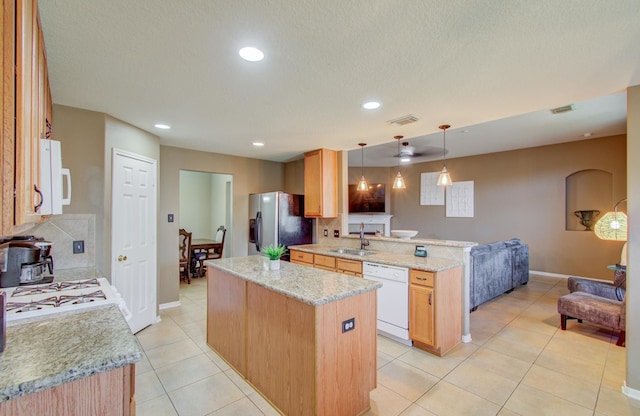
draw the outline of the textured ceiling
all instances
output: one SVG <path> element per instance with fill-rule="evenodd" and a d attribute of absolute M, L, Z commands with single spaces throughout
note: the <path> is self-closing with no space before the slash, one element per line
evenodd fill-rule
<path fill-rule="evenodd" d="M 640 84 L 640 5 L 638 0 L 524 1 L 405 0 L 297 1 L 129 0 L 39 0 L 54 103 L 103 112 L 158 135 L 165 145 L 279 161 L 298 159 L 302 152 L 321 147 L 349 150 L 364 140 L 369 164 L 392 165 L 397 162 L 387 152 L 396 150 L 393 135 L 404 135 L 412 144 L 443 149 L 438 124 L 452 124 L 447 137 L 448 158 L 581 139 L 587 131 L 594 137 L 625 133 L 625 87 Z M 238 58 L 237 49 L 249 45 L 261 48 L 266 56 L 263 62 L 250 63 Z M 547 109 L 577 102 L 575 112 L 552 117 Z M 420 121 L 401 127 L 391 126 L 386 121 L 411 114 Z M 364 111 L 359 105 L 371 99 L 382 101 L 380 110 Z M 159 122 L 172 125 L 171 131 L 160 131 L 152 126 Z M 255 139 L 265 142 L 263 149 L 250 146 Z"/>

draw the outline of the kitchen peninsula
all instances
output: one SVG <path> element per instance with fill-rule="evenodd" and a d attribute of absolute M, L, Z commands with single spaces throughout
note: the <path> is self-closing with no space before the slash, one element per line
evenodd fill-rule
<path fill-rule="evenodd" d="M 369 408 L 369 392 L 376 388 L 377 340 L 376 335 L 376 291 L 381 285 L 376 282 L 284 262 L 279 270 L 269 270 L 267 259 L 261 255 L 208 261 L 207 318 L 207 343 L 279 410 L 287 415 L 355 415 L 363 413 Z"/>

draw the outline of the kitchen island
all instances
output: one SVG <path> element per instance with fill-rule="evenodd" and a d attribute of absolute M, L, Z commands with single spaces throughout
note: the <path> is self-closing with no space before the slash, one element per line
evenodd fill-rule
<path fill-rule="evenodd" d="M 269 270 L 267 258 L 260 256 L 249 256 L 208 261 L 207 318 L 207 343 L 268 400 L 283 413 L 289 415 L 357 415 L 363 413 L 370 407 L 369 394 L 376 386 L 377 339 L 376 334 L 376 289 L 380 287 L 380 283 L 310 268 L 282 261 L 280 270 Z"/>
<path fill-rule="evenodd" d="M 126 415 L 135 414 L 134 386 L 134 363 L 142 359 L 142 353 L 122 314 L 116 305 L 107 306 L 68 312 L 10 322 L 6 329 L 6 348 L 0 355 L 0 415 Z"/>

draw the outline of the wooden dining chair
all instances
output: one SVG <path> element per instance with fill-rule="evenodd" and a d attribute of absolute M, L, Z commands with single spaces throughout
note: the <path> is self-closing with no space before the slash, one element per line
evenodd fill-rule
<path fill-rule="evenodd" d="M 210 254 L 209 253 L 208 259 L 214 259 L 221 258 L 223 253 L 224 243 L 225 238 L 226 234 L 226 228 L 222 225 L 217 229 L 216 236 L 216 241 L 220 241 L 220 244 L 214 248 Z"/>
<path fill-rule="evenodd" d="M 186 280 L 188 284 L 190 284 L 191 274 L 191 247 L 192 233 L 185 230 L 181 228 L 179 231 L 179 272 L 180 280 Z"/>

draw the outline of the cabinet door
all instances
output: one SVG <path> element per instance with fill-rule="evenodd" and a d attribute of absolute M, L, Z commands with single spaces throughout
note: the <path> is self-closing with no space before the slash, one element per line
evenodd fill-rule
<path fill-rule="evenodd" d="M 335 267 L 336 261 L 335 257 L 320 255 L 316 254 L 314 258 L 314 265 L 316 268 L 320 268 L 326 270 L 335 271 Z"/>
<path fill-rule="evenodd" d="M 0 19 L 2 23 L 0 31 L 2 53 L 0 53 L 0 64 L 2 68 L 3 80 L 0 84 L 0 91 L 2 98 L 0 102 L 0 112 L 2 119 L 0 137 L 0 164 L 2 172 L 2 185 L 1 194 L 2 202 L 0 206 L 1 218 L 1 224 L 0 235 L 12 235 L 14 220 L 14 183 L 15 167 L 14 163 L 15 143 L 14 139 L 15 135 L 15 49 L 15 2 L 11 0 L 3 0 L 3 4 L 0 10 Z"/>
<path fill-rule="evenodd" d="M 430 346 L 435 346 L 434 343 L 434 290 L 429 287 L 411 284 L 409 291 L 409 334 L 411 339 Z"/>
<path fill-rule="evenodd" d="M 341 273 L 353 275 L 358 277 L 362 277 L 362 262 L 358 261 L 336 258 L 336 271 Z"/>
<path fill-rule="evenodd" d="M 310 217 L 333 218 L 337 216 L 337 152 L 332 150 L 324 149 L 319 149 L 311 152 L 305 153 L 304 170 L 305 217 Z"/>
<path fill-rule="evenodd" d="M 41 32 L 39 28 L 37 14 L 37 0 L 17 0 L 16 5 L 16 79 L 15 83 L 16 99 L 16 137 L 15 150 L 16 154 L 15 179 L 16 196 L 15 203 L 15 224 L 19 225 L 28 222 L 36 221 L 39 217 L 36 210 L 36 206 L 41 200 L 41 196 L 36 191 L 39 181 L 39 152 L 41 131 L 44 123 L 40 119 L 43 113 L 40 108 L 41 102 L 41 89 L 44 89 L 44 74 L 40 74 L 45 68 L 39 64 L 43 57 L 39 54 L 44 47 L 44 43 L 40 42 Z"/>

